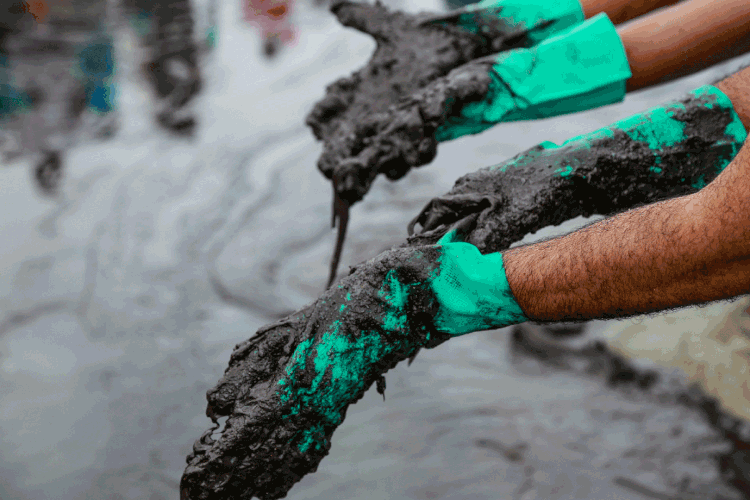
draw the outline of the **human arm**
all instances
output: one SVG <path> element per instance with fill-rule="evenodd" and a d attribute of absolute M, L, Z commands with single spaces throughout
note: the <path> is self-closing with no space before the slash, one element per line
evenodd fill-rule
<path fill-rule="evenodd" d="M 750 124 L 743 97 L 744 73 L 750 74 L 749 69 L 718 84 L 700 87 L 683 97 L 618 121 L 608 126 L 568 140 L 559 145 L 546 141 L 500 163 L 470 173 L 458 179 L 450 191 L 431 200 L 408 226 L 410 244 L 433 244 L 451 227 L 473 217 L 477 220 L 467 240 L 484 253 L 502 251 L 523 237 L 544 227 L 557 225 L 578 216 L 611 215 L 643 205 L 696 192 L 714 179 L 735 157 L 745 141 Z"/>
<path fill-rule="evenodd" d="M 428 46 L 434 48 L 436 56 L 420 55 L 415 63 L 403 56 L 416 47 L 404 34 L 382 43 L 390 31 L 384 27 L 400 24 L 394 20 L 383 21 L 383 15 L 342 14 L 353 7 L 336 10 L 342 22 L 373 34 L 379 45 L 367 68 L 330 86 L 326 98 L 318 104 L 306 121 L 326 144 L 317 166 L 334 184 L 334 223 L 339 220 L 339 237 L 331 268 L 332 281 L 344 241 L 349 206 L 362 199 L 379 173 L 396 181 L 411 169 L 431 162 L 437 151 L 437 143 L 480 132 L 500 122 L 542 118 L 598 107 L 621 100 L 627 91 L 665 81 L 702 67 L 716 59 L 699 59 L 706 49 L 718 56 L 736 51 L 741 44 L 726 47 L 738 38 L 725 35 L 721 16 L 707 16 L 708 22 L 693 29 L 701 41 L 696 47 L 697 64 L 686 64 L 681 51 L 691 49 L 694 38 L 690 33 L 670 41 L 662 51 L 662 59 L 650 59 L 640 49 L 640 39 L 664 13 L 658 11 L 617 29 L 602 30 L 605 19 L 592 19 L 571 28 L 568 24 L 579 19 L 578 1 L 556 5 L 557 22 L 532 22 L 539 17 L 532 9 L 525 12 L 526 25 L 513 27 L 508 33 L 492 24 L 514 9 L 544 8 L 541 2 L 481 2 L 471 10 L 430 21 L 430 25 L 405 23 L 414 29 L 414 41 L 437 36 Z M 487 38 L 481 47 L 504 51 L 459 65 L 465 54 L 448 62 L 447 54 L 455 56 L 455 50 L 443 45 L 453 36 L 466 36 L 474 30 Z M 583 3 L 586 16 L 660 6 L 663 2 L 620 2 L 614 1 Z M 677 14 L 690 19 L 705 15 L 698 0 L 679 4 Z M 671 37 L 672 24 L 658 25 L 654 36 Z M 440 69 L 423 67 L 425 61 L 441 63 Z M 420 78 L 407 78 L 421 69 L 427 72 Z M 631 74 L 628 59 L 632 56 L 637 63 Z M 726 51 L 718 52 L 709 45 L 715 42 Z M 478 19 L 483 21 L 482 29 L 474 29 Z M 462 42 L 451 41 L 450 47 L 460 47 Z M 411 42 L 402 48 L 397 46 L 403 40 Z M 432 79 L 454 66 L 447 75 Z M 441 32 L 430 28 L 439 23 Z M 406 75 L 405 82 L 394 75 Z"/>
<path fill-rule="evenodd" d="M 614 317 L 653 312 L 733 297 L 750 291 L 750 210 L 747 206 L 747 194 L 750 190 L 750 143 L 746 143 L 731 163 L 706 187 L 695 193 L 631 210 L 559 238 L 509 250 L 503 254 L 509 284 L 519 304 L 528 317 L 537 321 Z M 717 85 L 730 95 L 744 123 L 750 125 L 750 116 L 746 111 L 750 96 L 746 93 L 750 72 L 746 71 Z"/>
<path fill-rule="evenodd" d="M 618 26 L 618 32 L 625 48 L 633 76 L 627 81 L 627 91 L 631 92 L 691 74 L 746 52 L 750 50 L 750 3 L 740 0 L 581 0 L 582 11 L 587 19 L 603 12 Z M 660 12 L 651 12 L 663 8 Z"/>
<path fill-rule="evenodd" d="M 505 252 L 508 278 L 521 306 L 531 318 L 540 321 L 632 314 L 736 295 L 737 287 L 725 281 L 740 273 L 742 263 L 723 264 L 721 252 L 712 256 L 695 243 L 679 240 L 685 237 L 684 224 L 698 222 L 722 230 L 712 218 L 737 205 L 746 186 L 736 174 L 747 168 L 748 145 L 738 154 L 750 123 L 750 69 L 746 69 L 716 84 L 693 91 L 691 98 L 653 109 L 557 146 L 546 142 L 501 164 L 464 176 L 448 194 L 432 200 L 414 222 L 422 225 L 423 232 L 410 238 L 410 243 L 433 243 L 448 227 L 474 216 L 478 219 L 468 239 L 484 253 L 502 250 L 524 235 L 578 216 L 607 215 L 669 198 L 673 199 L 628 212 L 569 236 Z M 692 255 L 720 260 L 713 269 L 704 261 L 699 275 L 686 264 L 691 260 L 680 255 L 676 272 L 685 283 L 666 275 L 672 289 L 651 286 L 645 273 L 656 273 L 660 269 L 644 267 L 643 261 L 661 245 L 669 252 L 688 248 Z M 698 213 L 704 218 L 686 216 L 680 206 L 691 199 L 711 204 Z M 617 259 L 632 255 L 634 266 L 629 270 L 610 275 L 609 270 L 619 265 Z M 715 187 L 730 175 L 736 178 L 729 185 L 738 193 L 733 201 L 728 195 L 732 191 Z M 592 288 L 589 297 L 577 287 L 576 276 Z M 655 144 L 673 134 L 666 131 L 684 131 L 666 143 Z M 549 274 L 536 283 L 537 266 Z M 532 271 L 528 282 L 523 275 L 527 263 Z M 572 301 L 568 303 L 557 293 L 562 289 Z M 707 98 L 719 96 L 718 89 L 723 95 L 714 105 Z M 701 283 L 708 275 L 710 286 Z M 628 243 L 639 250 L 622 246 Z M 727 237 L 726 244 L 735 245 Z"/>
<path fill-rule="evenodd" d="M 730 100 L 734 109 L 742 122 L 746 130 L 750 130 L 750 65 L 716 83 L 715 86 L 725 94 Z"/>
<path fill-rule="evenodd" d="M 714 182 L 697 193 L 635 209 L 597 223 L 565 236 L 536 244 L 509 250 L 504 255 L 508 281 L 519 304 L 529 318 L 536 321 L 553 321 L 615 317 L 654 312 L 733 297 L 750 291 L 750 212 L 747 208 L 746 198 L 750 181 L 750 146 L 745 146 L 738 156 Z"/>
<path fill-rule="evenodd" d="M 584 15 L 587 19 L 603 12 L 607 14 L 614 24 L 620 24 L 648 13 L 654 10 L 669 6 L 679 2 L 681 0 L 581 0 L 581 4 Z"/>
<path fill-rule="evenodd" d="M 181 482 L 181 499 L 223 499 L 257 496 L 261 498 L 281 498 L 303 475 L 315 470 L 330 448 L 333 432 L 342 423 L 348 406 L 357 401 L 374 382 L 381 394 L 385 387 L 383 374 L 401 360 L 413 358 L 421 348 L 432 348 L 461 334 L 519 323 L 529 319 L 511 293 L 503 263 L 505 247 L 545 225 L 550 219 L 538 218 L 533 226 L 510 217 L 506 244 L 483 256 L 475 246 L 459 241 L 483 229 L 469 218 L 451 225 L 451 231 L 438 235 L 438 245 L 412 240 L 357 266 L 311 305 L 274 324 L 263 328 L 247 341 L 237 345 L 221 380 L 208 393 L 207 414 L 215 423 L 195 444 Z M 731 151 L 736 141 L 723 137 L 732 113 L 710 93 L 701 95 L 701 101 L 682 105 L 687 116 L 706 110 L 714 129 L 703 138 L 692 135 L 680 144 L 699 145 L 713 141 L 705 158 L 718 157 Z M 684 158 L 691 150 L 672 147 L 661 165 L 679 167 L 668 155 Z M 546 208 L 562 213 L 566 208 L 562 199 L 558 204 L 547 202 Z M 537 165 L 558 180 L 565 181 L 553 168 Z M 218 419 L 229 417 L 220 431 Z M 526 220 L 529 214 L 515 214 Z M 634 154 L 636 144 L 628 144 Z M 669 109 L 681 109 L 679 103 Z M 600 189 L 609 192 L 607 184 Z"/>
<path fill-rule="evenodd" d="M 747 194 L 750 190 L 750 141 L 746 143 L 732 162 L 709 184 L 698 192 L 628 211 L 560 238 L 506 251 L 505 260 L 509 283 L 524 312 L 531 318 L 540 321 L 618 316 L 651 312 L 732 297 L 750 291 L 750 211 L 747 207 Z M 746 69 L 716 84 L 729 98 L 746 129 L 750 129 L 750 69 Z"/>
<path fill-rule="evenodd" d="M 658 84 L 691 74 L 728 59 L 750 51 L 750 3 L 743 0 L 687 0 L 671 7 L 636 19 L 617 28 L 625 50 L 633 76 L 627 82 L 628 92 Z"/>

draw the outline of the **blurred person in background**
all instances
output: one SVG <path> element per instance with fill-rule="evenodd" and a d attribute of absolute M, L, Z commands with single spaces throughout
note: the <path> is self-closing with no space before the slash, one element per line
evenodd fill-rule
<path fill-rule="evenodd" d="M 190 105 L 200 90 L 202 80 L 199 68 L 200 51 L 215 45 L 215 25 L 211 27 L 202 48 L 194 34 L 194 16 L 189 0 L 166 3 L 147 0 L 34 0 L 22 1 L 0 0 L 0 156 L 4 164 L 26 155 L 34 158 L 36 183 L 44 195 L 55 195 L 58 191 L 64 164 L 63 153 L 85 138 L 106 139 L 115 135 L 118 122 L 114 33 L 128 19 L 146 52 L 142 67 L 146 81 L 153 90 L 156 103 L 155 120 L 162 127 L 179 136 L 189 136 L 194 132 L 196 120 Z"/>
<path fill-rule="evenodd" d="M 276 55 L 282 43 L 291 43 L 295 37 L 294 29 L 289 20 L 293 0 L 243 0 L 243 17 L 245 21 L 259 29 L 263 44 L 264 55 L 269 58 Z M 318 4 L 323 3 L 318 0 Z"/>
<path fill-rule="evenodd" d="M 194 13 L 189 0 L 180 0 L 172 2 L 155 2 L 151 0 L 122 0 L 126 15 L 134 26 L 147 50 L 147 55 L 142 67 L 150 86 L 154 89 L 158 103 L 156 114 L 157 121 L 165 128 L 181 135 L 190 135 L 196 124 L 195 116 L 187 106 L 201 89 L 202 81 L 199 67 L 200 51 L 194 31 Z M 212 39 L 215 34 L 209 33 L 206 37 L 206 46 L 216 42 Z"/>

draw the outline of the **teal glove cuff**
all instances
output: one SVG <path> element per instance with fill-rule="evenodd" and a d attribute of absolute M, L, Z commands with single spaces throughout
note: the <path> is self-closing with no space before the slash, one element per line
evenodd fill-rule
<path fill-rule="evenodd" d="M 439 311 L 434 320 L 434 324 L 439 330 L 456 336 L 471 332 L 503 327 L 528 321 L 513 295 L 506 277 L 502 253 L 482 255 L 474 245 L 455 241 L 455 231 L 445 235 L 438 243 L 441 247 L 441 255 L 437 276 L 431 280 L 430 285 L 440 305 Z"/>
<path fill-rule="evenodd" d="M 436 130 L 437 141 L 446 141 L 468 134 L 478 133 L 500 122 L 545 118 L 589 109 L 621 101 L 625 95 L 625 82 L 631 75 L 625 50 L 613 24 L 603 13 L 552 37 L 532 48 L 512 50 L 499 54 L 490 74 L 491 80 L 489 92 L 482 101 L 465 104 L 459 117 L 451 117 Z"/>
<path fill-rule="evenodd" d="M 481 24 L 476 17 L 500 20 L 504 25 L 504 30 L 513 33 L 526 33 L 529 40 L 535 45 L 556 33 L 583 22 L 585 18 L 582 7 L 579 0 L 486 0 L 468 6 L 458 18 L 457 25 L 469 31 L 476 32 L 480 30 Z"/>
<path fill-rule="evenodd" d="M 439 304 L 439 309 L 434 321 L 439 330 L 456 336 L 471 332 L 508 326 L 529 320 L 514 297 L 506 276 L 502 252 L 482 255 L 475 246 L 464 242 L 456 230 L 451 230 L 436 243 L 440 248 L 439 268 L 429 283 Z M 590 133 L 572 138 L 558 146 L 550 142 L 543 143 L 530 154 L 518 156 L 517 161 L 504 164 L 501 168 L 518 168 L 538 157 L 566 147 L 567 154 L 557 157 L 551 154 L 549 165 L 560 178 L 581 174 L 576 170 L 587 165 L 576 152 L 599 147 L 603 140 L 612 139 L 617 134 L 623 134 L 654 151 L 654 163 L 646 174 L 663 183 L 666 176 L 680 176 L 680 172 L 663 171 L 659 153 L 696 138 L 686 130 L 685 105 L 679 102 L 672 102 L 649 110 Z M 705 173 L 691 179 L 683 178 L 695 189 L 700 189 L 728 165 L 741 148 L 747 136 L 747 132 L 728 97 L 714 86 L 703 86 L 691 92 L 703 102 L 702 106 L 724 110 L 729 113 L 723 134 L 710 142 L 708 157 L 713 160 L 705 164 Z"/>
<path fill-rule="evenodd" d="M 625 95 L 625 81 L 632 76 L 624 47 L 614 26 L 605 14 L 599 14 L 588 21 L 546 40 L 532 50 L 511 51 L 499 55 L 493 76 L 510 87 L 512 95 L 519 96 L 514 111 L 507 113 L 502 106 L 493 106 L 488 109 L 487 118 L 491 121 L 510 121 L 539 118 L 580 111 L 621 101 Z"/>

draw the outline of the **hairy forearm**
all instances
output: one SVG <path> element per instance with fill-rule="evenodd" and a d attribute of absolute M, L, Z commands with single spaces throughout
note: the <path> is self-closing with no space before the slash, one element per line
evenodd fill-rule
<path fill-rule="evenodd" d="M 607 14 L 611 21 L 616 25 L 636 18 L 657 9 L 675 4 L 682 0 L 581 0 L 584 14 L 587 19 L 603 12 Z"/>
<path fill-rule="evenodd" d="M 507 251 L 504 258 L 509 283 L 524 312 L 531 318 L 540 321 L 601 318 L 651 312 L 730 297 L 750 291 L 750 211 L 745 207 L 750 183 L 750 141 L 748 141 L 729 166 L 701 191 L 628 211 L 560 238 Z M 728 96 L 746 129 L 750 131 L 750 67 L 715 84 Z"/>
<path fill-rule="evenodd" d="M 618 32 L 625 48 L 633 75 L 627 82 L 627 90 L 631 91 L 672 80 L 695 72 L 750 50 L 750 3 L 745 0 L 687 0 L 667 9 L 641 17 L 618 28 Z"/>
<path fill-rule="evenodd" d="M 729 167 L 708 186 L 697 193 L 628 211 L 559 238 L 510 250 L 503 255 L 509 284 L 519 304 L 528 317 L 537 321 L 552 321 L 617 317 L 653 312 L 726 298 L 750 292 L 750 212 L 743 207 L 746 190 L 739 188 L 750 183 L 750 147 L 746 145 Z"/>

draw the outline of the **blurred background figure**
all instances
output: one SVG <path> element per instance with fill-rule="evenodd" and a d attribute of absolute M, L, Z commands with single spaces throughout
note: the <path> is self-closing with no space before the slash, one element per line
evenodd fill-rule
<path fill-rule="evenodd" d="M 117 131 L 118 123 L 115 48 L 115 36 L 119 28 L 130 23 L 144 51 L 142 69 L 147 83 L 152 89 L 156 103 L 154 117 L 161 127 L 179 136 L 191 136 L 197 123 L 191 106 L 201 87 L 200 55 L 215 45 L 216 25 L 208 19 L 209 29 L 197 37 L 194 31 L 194 16 L 189 0 L 165 3 L 148 0 L 38 0 L 17 1 L 3 0 L 0 4 L 0 157 L 5 165 L 22 156 L 33 156 L 35 165 L 34 177 L 43 195 L 53 195 L 57 193 L 65 162 L 65 152 L 83 139 L 110 139 Z"/>
<path fill-rule="evenodd" d="M 197 42 L 194 31 L 194 15 L 190 0 L 179 0 L 175 2 L 155 2 L 151 0 L 122 0 L 127 15 L 140 37 L 142 45 L 146 48 L 146 55 L 142 67 L 145 77 L 154 91 L 157 102 L 156 119 L 164 128 L 181 135 L 189 135 L 193 133 L 196 123 L 195 117 L 188 105 L 201 89 L 201 77 L 199 69 L 199 59 L 200 47 Z M 212 46 L 214 42 L 215 32 L 206 34 L 204 47 Z"/>
<path fill-rule="evenodd" d="M 113 136 L 116 129 L 114 74 L 114 49 L 107 3 L 100 0 L 58 2 L 36 1 L 6 2 L 1 15 L 11 14 L 5 35 L 0 43 L 4 58 L 3 95 L 12 99 L 3 112 L 2 135 L 3 162 L 7 163 L 22 156 L 31 155 L 35 164 L 34 178 L 43 194 L 52 195 L 57 193 L 64 164 L 64 152 L 86 134 L 102 138 Z"/>
<path fill-rule="evenodd" d="M 282 43 L 292 43 L 295 37 L 294 29 L 289 20 L 293 0 L 243 0 L 243 12 L 244 20 L 259 29 L 263 42 L 263 49 L 266 57 L 271 58 L 277 53 Z M 318 5 L 322 4 L 324 0 L 315 0 Z"/>
<path fill-rule="evenodd" d="M 118 84 L 123 68 L 115 58 L 119 35 L 124 30 L 134 34 L 139 46 L 137 70 L 140 79 L 149 87 L 154 101 L 153 118 L 158 125 L 176 138 L 193 137 L 197 126 L 195 103 L 204 82 L 201 68 L 206 56 L 217 45 L 216 0 L 180 0 L 167 2 L 147 0 L 0 0 L 0 162 L 10 164 L 23 157 L 30 157 L 34 165 L 32 177 L 43 196 L 56 196 L 65 168 L 65 152 L 82 141 L 108 139 L 116 135 L 120 121 L 118 106 Z M 269 59 L 275 57 L 282 45 L 292 43 L 295 38 L 295 29 L 290 20 L 293 0 L 240 0 L 242 21 L 256 28 L 263 41 L 263 54 Z M 321 7 L 328 4 L 328 0 L 313 0 L 314 4 Z"/>

